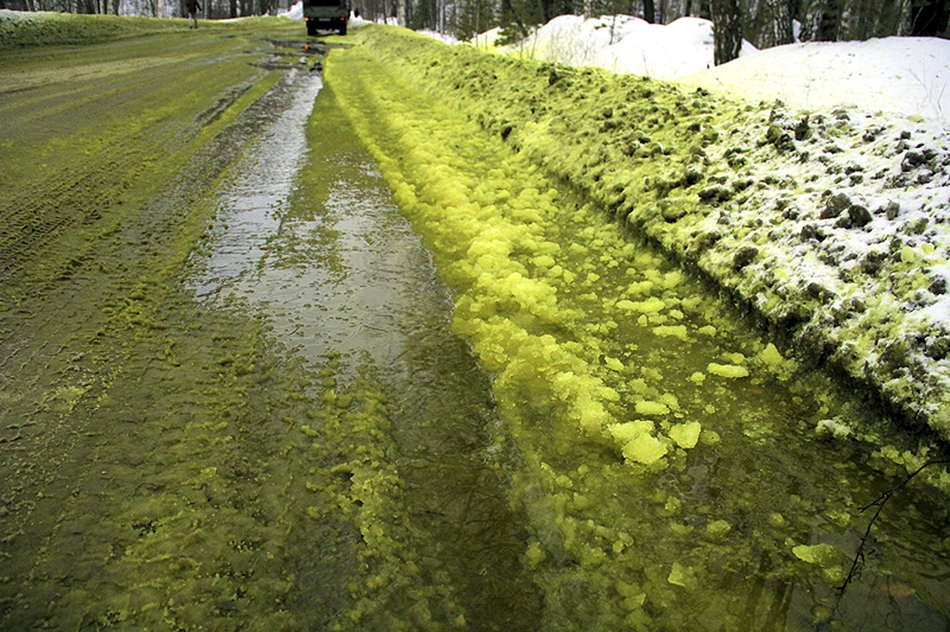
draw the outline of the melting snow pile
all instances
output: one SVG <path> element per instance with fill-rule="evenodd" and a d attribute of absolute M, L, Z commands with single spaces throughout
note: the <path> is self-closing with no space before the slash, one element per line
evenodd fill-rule
<path fill-rule="evenodd" d="M 950 436 L 950 227 L 950 133 L 950 42 L 932 38 L 886 38 L 866 42 L 793 44 L 760 52 L 750 48 L 735 62 L 711 69 L 712 43 L 710 23 L 687 17 L 664 27 L 623 16 L 587 20 L 563 15 L 520 44 L 498 50 L 507 54 L 676 80 L 684 88 L 672 102 L 656 101 L 663 90 L 643 84 L 621 99 L 584 93 L 550 109 L 567 108 L 578 121 L 555 121 L 543 104 L 586 77 L 549 67 L 549 85 L 512 95 L 507 110 L 496 110 L 482 122 L 546 166 L 581 186 L 674 254 L 703 270 L 766 317 L 799 350 L 827 361 L 872 384 L 906 412 L 926 418 L 944 437 Z M 730 98 L 734 105 L 710 116 L 698 116 L 711 94 Z M 573 136 L 595 102 L 602 108 L 599 128 L 580 131 L 583 141 Z M 635 101 L 654 100 L 653 114 Z"/>
<path fill-rule="evenodd" d="M 713 35 L 711 21 L 686 16 L 666 25 L 651 24 L 642 19 L 626 15 L 607 16 L 591 20 L 569 14 L 554 18 L 525 40 L 516 44 L 499 48 L 498 52 L 519 57 L 557 62 L 573 66 L 596 66 L 612 72 L 637 74 L 665 80 L 675 79 L 713 66 Z M 475 43 L 491 46 L 493 38 L 479 35 Z M 742 55 L 748 55 L 756 50 L 751 44 L 744 42 Z"/>

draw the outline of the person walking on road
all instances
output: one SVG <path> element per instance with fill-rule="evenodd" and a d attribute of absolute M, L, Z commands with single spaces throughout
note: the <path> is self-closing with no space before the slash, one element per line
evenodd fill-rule
<path fill-rule="evenodd" d="M 197 12 L 201 10 L 201 7 L 198 0 L 186 0 L 186 5 L 189 22 L 189 28 L 198 28 Z"/>

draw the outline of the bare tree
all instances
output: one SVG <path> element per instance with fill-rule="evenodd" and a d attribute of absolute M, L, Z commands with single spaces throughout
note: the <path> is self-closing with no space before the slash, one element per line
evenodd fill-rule
<path fill-rule="evenodd" d="M 742 43 L 741 17 L 738 0 L 712 0 L 713 25 L 714 37 L 714 63 L 718 66 L 738 58 Z"/>

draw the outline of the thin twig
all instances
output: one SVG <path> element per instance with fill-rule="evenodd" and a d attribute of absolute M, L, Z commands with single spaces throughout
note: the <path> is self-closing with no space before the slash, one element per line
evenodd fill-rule
<path fill-rule="evenodd" d="M 929 461 L 922 465 L 897 485 L 883 493 L 874 501 L 860 509 L 862 513 L 873 506 L 877 506 L 877 510 L 869 522 L 866 530 L 860 541 L 860 544 L 856 552 L 849 572 L 843 584 L 838 589 L 838 603 L 843 596 L 845 590 L 856 574 L 864 555 L 864 549 L 874 524 L 878 518 L 887 502 L 895 493 L 926 468 L 933 465 L 950 463 L 950 459 Z"/>

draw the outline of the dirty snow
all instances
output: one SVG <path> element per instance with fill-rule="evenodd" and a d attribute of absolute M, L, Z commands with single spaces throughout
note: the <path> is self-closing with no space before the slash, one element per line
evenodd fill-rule
<path fill-rule="evenodd" d="M 815 42 L 786 45 L 759 51 L 745 41 L 739 59 L 717 68 L 713 66 L 713 35 L 711 21 L 687 16 L 666 25 L 650 24 L 641 19 L 626 15 L 608 16 L 592 19 L 569 15 L 555 18 L 519 44 L 496 47 L 499 28 L 476 36 L 471 43 L 506 54 L 552 61 L 575 66 L 596 66 L 612 72 L 637 74 L 699 86 L 731 96 L 760 100 L 782 99 L 789 106 L 802 109 L 853 106 L 871 112 L 883 112 L 922 116 L 943 124 L 950 123 L 950 41 L 934 38 L 891 37 L 860 42 Z"/>
<path fill-rule="evenodd" d="M 824 304 L 808 326 L 827 329 L 827 339 L 836 346 L 837 360 L 855 375 L 871 376 L 886 394 L 930 418 L 931 424 L 950 436 L 950 263 L 950 131 L 950 40 L 890 37 L 862 42 L 799 43 L 758 51 L 746 42 L 739 60 L 713 68 L 712 23 L 696 18 L 682 18 L 668 25 L 653 25 L 629 16 L 610 16 L 593 19 L 561 15 L 515 46 L 495 47 L 496 33 L 482 34 L 472 44 L 504 54 L 650 76 L 749 103 L 764 113 L 759 125 L 789 138 L 784 152 L 752 130 L 733 139 L 751 150 L 742 172 L 756 182 L 786 183 L 761 187 L 742 202 L 709 216 L 699 230 L 722 231 L 724 222 L 737 230 L 704 265 L 727 271 L 732 249 L 752 242 L 759 251 L 757 263 L 744 269 L 735 284 L 748 299 L 767 311 L 787 288 L 812 288 L 824 293 Z M 846 213 L 835 214 L 828 202 L 835 195 L 844 195 Z M 746 235 L 748 226 L 762 226 Z"/>

